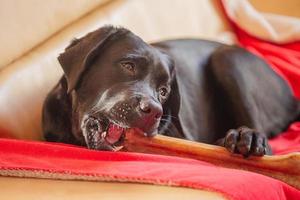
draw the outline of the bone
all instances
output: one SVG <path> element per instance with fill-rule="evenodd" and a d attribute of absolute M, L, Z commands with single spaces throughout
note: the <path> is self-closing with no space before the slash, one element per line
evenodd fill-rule
<path fill-rule="evenodd" d="M 185 158 L 191 158 L 211 163 L 222 167 L 245 170 L 265 175 L 282 181 L 300 190 L 300 153 L 292 153 L 285 155 L 279 155 L 258 157 L 252 156 L 246 159 L 239 155 L 229 153 L 225 148 L 217 146 L 180 139 L 159 135 L 151 138 L 147 137 L 138 129 L 127 129 L 126 135 L 122 151 L 136 152 L 154 154 L 173 156 L 177 156 Z"/>

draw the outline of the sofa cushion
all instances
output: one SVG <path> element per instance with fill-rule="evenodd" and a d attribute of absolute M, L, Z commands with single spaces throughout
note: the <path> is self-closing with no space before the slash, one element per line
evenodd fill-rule
<path fill-rule="evenodd" d="M 29 0 L 24 1 L 16 0 L 5 0 L 1 1 L 0 12 L 0 26 L 2 30 L 0 33 L 0 68 L 11 62 L 34 47 L 65 26 L 71 22 L 79 18 L 99 5 L 100 5 L 110 0 L 95 0 L 91 1 L 73 0 L 71 4 L 70 1 L 54 0 L 49 1 Z"/>

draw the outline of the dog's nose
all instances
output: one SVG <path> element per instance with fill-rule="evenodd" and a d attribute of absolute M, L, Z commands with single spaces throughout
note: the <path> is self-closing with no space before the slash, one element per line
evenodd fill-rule
<path fill-rule="evenodd" d="M 152 117 L 156 119 L 159 119 L 162 115 L 163 111 L 162 110 L 162 106 L 157 102 L 149 98 L 143 98 L 140 100 L 139 107 L 142 113 L 150 117 Z"/>

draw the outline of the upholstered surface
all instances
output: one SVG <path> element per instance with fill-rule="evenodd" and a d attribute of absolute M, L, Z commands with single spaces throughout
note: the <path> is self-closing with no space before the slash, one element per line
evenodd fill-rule
<path fill-rule="evenodd" d="M 122 200 L 126 199 L 133 200 L 144 200 L 165 199 L 180 200 L 184 199 L 195 200 L 203 199 L 208 200 L 215 200 L 224 199 L 220 194 L 206 191 L 179 187 L 171 187 L 142 184 L 108 182 L 67 181 L 55 180 L 24 178 L 4 177 L 0 177 L 0 185 L 1 199 L 7 199 L 14 200 L 18 199 L 27 200 L 41 199 L 46 200 L 60 200 L 71 199 L 75 200 L 88 199 L 97 199 Z"/>
<path fill-rule="evenodd" d="M 37 0 L 28 0 L 24 1 L 20 0 L 2 0 L 0 8 L 0 26 L 3 31 L 0 32 L 0 68 L 17 58 L 38 44 L 42 42 L 54 33 L 66 25 L 82 16 L 96 7 L 108 1 L 109 0 L 73 0 L 71 4 L 70 1 L 62 0 L 41 1 Z"/>

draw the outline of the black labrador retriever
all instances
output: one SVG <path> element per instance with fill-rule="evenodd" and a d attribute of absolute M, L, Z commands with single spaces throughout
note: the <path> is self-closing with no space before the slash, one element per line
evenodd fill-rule
<path fill-rule="evenodd" d="M 245 156 L 253 155 L 260 156 L 271 153 L 267 138 L 273 137 L 282 131 L 299 116 L 300 110 L 299 102 L 295 100 L 288 85 L 261 59 L 241 48 L 210 41 L 191 39 L 169 40 L 149 45 L 127 29 L 110 26 L 105 26 L 99 29 L 73 41 L 58 58 L 64 72 L 64 76 L 46 98 L 43 109 L 43 130 L 45 139 L 51 141 L 82 145 L 92 149 L 111 150 L 117 150 L 124 137 L 124 129 L 130 127 L 140 128 L 148 137 L 160 133 L 170 136 L 224 146 L 232 153 L 239 153 Z"/>

